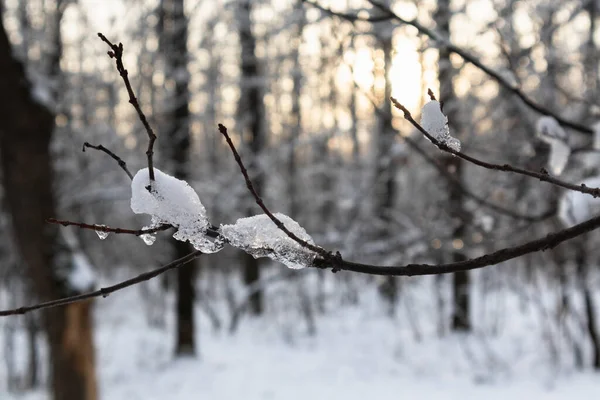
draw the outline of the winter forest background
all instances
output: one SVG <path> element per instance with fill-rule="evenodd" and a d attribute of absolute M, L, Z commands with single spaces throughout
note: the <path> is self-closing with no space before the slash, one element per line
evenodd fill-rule
<path fill-rule="evenodd" d="M 123 46 L 123 62 L 142 110 L 157 134 L 153 166 L 192 185 L 215 227 L 261 213 L 217 124 L 225 125 L 267 207 L 295 219 L 320 247 L 340 252 L 342 259 L 380 265 L 457 263 L 569 228 L 594 216 L 600 204 L 587 189 L 600 187 L 600 79 L 598 65 L 600 2 L 593 0 L 284 0 L 4 0 L 0 33 L 0 176 L 0 309 L 5 310 L 84 293 L 117 283 L 185 256 L 193 249 L 167 231 L 141 237 L 49 224 L 47 218 L 138 230 L 150 224 L 150 217 L 132 212 L 130 179 L 111 157 L 85 144 L 105 146 L 124 160 L 132 174 L 147 166 L 148 137 L 100 33 Z M 0 399 L 94 400 L 99 399 L 292 399 L 319 398 L 542 399 L 597 398 L 600 394 L 600 287 L 598 233 L 593 231 L 556 246 L 472 271 L 411 277 L 389 277 L 323 268 L 291 269 L 268 258 L 254 258 L 231 246 L 106 297 L 0 318 Z M 541 178 L 481 168 L 432 144 L 389 101 L 392 95 L 419 121 L 430 90 L 442 103 L 452 136 L 461 142 L 461 151 L 480 160 L 535 171 Z M 578 185 L 575 192 L 545 181 L 546 177 Z M 266 229 L 262 222 L 247 229 Z"/>

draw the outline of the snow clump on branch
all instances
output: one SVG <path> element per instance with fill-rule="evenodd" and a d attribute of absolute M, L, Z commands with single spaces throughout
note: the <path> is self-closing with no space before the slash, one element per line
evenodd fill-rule
<path fill-rule="evenodd" d="M 443 114 L 440 102 L 433 100 L 425 104 L 422 110 L 421 123 L 422 127 L 437 140 L 451 149 L 459 153 L 461 149 L 461 141 L 451 136 L 448 124 L 448 120 L 447 116 Z"/>
<path fill-rule="evenodd" d="M 571 227 L 590 219 L 600 211 L 600 198 L 595 198 L 587 194 L 570 190 L 563 193 L 559 201 L 558 214 L 560 220 L 565 227 Z M 600 187 L 600 176 L 588 178 L 582 181 L 582 185 L 589 187 Z"/>
<path fill-rule="evenodd" d="M 239 248 L 256 258 L 267 257 L 284 264 L 291 269 L 300 269 L 311 265 L 315 257 L 313 252 L 305 248 L 289 237 L 265 214 L 239 219 L 232 225 L 221 225 L 221 233 L 232 246 Z M 281 221 L 288 230 L 304 241 L 314 245 L 314 241 L 298 223 L 286 215 L 279 213 L 274 213 L 275 217 Z"/>
<path fill-rule="evenodd" d="M 550 145 L 550 156 L 548 162 L 548 168 L 556 175 L 560 175 L 563 171 L 567 164 L 571 153 L 571 150 L 568 141 L 568 134 L 553 117 L 543 116 L 537 122 L 536 128 L 538 138 Z"/>
<path fill-rule="evenodd" d="M 172 236 L 177 240 L 190 242 L 195 249 L 207 253 L 213 253 L 219 251 L 223 247 L 222 243 L 211 241 L 206 235 L 209 224 L 205 208 L 193 188 L 186 182 L 164 173 L 154 167 L 155 181 L 150 182 L 147 168 L 143 168 L 137 172 L 132 181 L 131 209 L 137 214 L 149 214 L 152 218 L 151 226 L 145 228 L 152 228 L 164 224 L 169 224 L 177 228 L 177 232 Z M 154 235 L 143 235 L 142 239 L 150 246 L 154 241 Z"/>

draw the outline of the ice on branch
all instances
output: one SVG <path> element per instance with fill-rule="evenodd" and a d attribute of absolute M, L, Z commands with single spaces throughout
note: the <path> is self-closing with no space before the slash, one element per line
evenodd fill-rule
<path fill-rule="evenodd" d="M 98 236 L 101 239 L 99 240 L 104 240 L 109 236 L 109 232 L 107 232 L 101 229 L 96 229 L 95 231 Z M 106 226 L 107 225 L 100 224 L 96 224 L 96 227 L 101 228 L 105 228 Z"/>
<path fill-rule="evenodd" d="M 177 179 L 154 168 L 155 181 L 150 182 L 147 168 L 143 168 L 133 177 L 132 186 L 131 208 L 135 214 L 149 214 L 152 218 L 151 227 L 155 227 L 161 224 L 170 224 L 177 228 L 177 232 L 172 236 L 177 240 L 190 242 L 194 248 L 205 253 L 212 253 L 218 251 L 222 248 L 222 244 L 213 242 L 205 235 L 209 225 L 206 211 L 197 194 L 187 182 Z M 143 239 L 146 244 L 153 244 L 152 235 L 144 235 Z"/>
<path fill-rule="evenodd" d="M 234 225 L 221 225 L 221 233 L 232 246 L 239 248 L 256 258 L 263 257 L 268 257 L 284 264 L 289 268 L 298 269 L 311 265 L 315 257 L 313 252 L 303 247 L 280 230 L 267 215 L 262 214 L 251 217 L 238 219 Z M 297 222 L 283 214 L 276 212 L 275 216 L 284 224 L 286 228 L 297 236 L 310 244 L 314 244 L 313 240 Z"/>
<path fill-rule="evenodd" d="M 422 127 L 437 140 L 457 152 L 460 152 L 461 148 L 461 141 L 451 136 L 449 129 L 447 116 L 443 114 L 440 102 L 433 100 L 425 104 L 422 110 L 421 123 Z"/>
<path fill-rule="evenodd" d="M 565 226 L 570 227 L 585 221 L 600 212 L 600 198 L 596 198 L 580 192 L 574 191 L 566 191 L 561 197 L 559 201 L 558 215 L 560 220 Z M 595 188 L 600 186 L 600 177 L 593 177 L 587 179 L 582 182 L 585 186 Z"/>
<path fill-rule="evenodd" d="M 543 116 L 538 120 L 536 128 L 538 138 L 550 145 L 550 156 L 548 162 L 548 168 L 556 175 L 560 175 L 564 170 L 568 162 L 571 152 L 570 146 L 569 146 L 567 133 L 553 117 Z"/>

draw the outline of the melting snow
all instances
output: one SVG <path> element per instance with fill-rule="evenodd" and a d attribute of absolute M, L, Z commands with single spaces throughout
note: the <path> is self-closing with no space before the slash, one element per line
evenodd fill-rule
<path fill-rule="evenodd" d="M 272 220 L 265 214 L 239 219 L 232 225 L 221 225 L 221 233 L 232 246 L 239 248 L 256 258 L 263 257 L 268 257 L 284 264 L 290 268 L 299 269 L 310 265 L 315 258 L 315 254 L 309 250 L 304 248 L 278 228 Z M 313 240 L 297 222 L 284 214 L 276 213 L 275 215 L 285 226 L 289 230 L 297 236 L 311 244 L 315 244 Z"/>
<path fill-rule="evenodd" d="M 424 129 L 436 139 L 456 152 L 460 152 L 461 148 L 461 142 L 450 135 L 447 116 L 442 113 L 441 105 L 438 101 L 432 100 L 425 104 L 422 110 L 421 124 Z"/>
<path fill-rule="evenodd" d="M 170 224 L 178 228 L 177 232 L 172 236 L 177 240 L 190 242 L 195 249 L 209 254 L 218 251 L 223 247 L 208 239 L 205 234 L 209 225 L 206 211 L 197 194 L 186 182 L 173 177 L 154 167 L 155 181 L 150 184 L 148 168 L 143 168 L 137 172 L 132 182 L 131 210 L 138 214 L 147 214 L 152 216 L 152 227 L 161 224 Z M 143 239 L 146 244 L 152 244 L 151 235 L 143 235 Z"/>

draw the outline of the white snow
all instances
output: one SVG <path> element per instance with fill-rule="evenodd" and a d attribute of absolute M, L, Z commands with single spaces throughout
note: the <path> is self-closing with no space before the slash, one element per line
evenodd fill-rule
<path fill-rule="evenodd" d="M 238 219 L 234 225 L 221 225 L 221 233 L 232 246 L 242 249 L 256 258 L 263 257 L 268 257 L 284 264 L 290 268 L 299 269 L 311 265 L 315 255 L 312 251 L 308 250 L 289 237 L 275 225 L 267 215 L 263 214 L 250 217 Z M 273 214 L 284 224 L 286 228 L 300 238 L 311 244 L 315 244 L 313 240 L 298 223 L 286 215 L 279 213 Z"/>
<path fill-rule="evenodd" d="M 165 326 L 149 325 L 144 315 L 144 301 L 140 296 L 140 290 L 130 289 L 97 301 L 95 305 L 95 342 L 98 373 L 99 400 L 219 400 L 242 399 L 246 400 L 367 399 L 388 400 L 407 399 L 454 400 L 550 400 L 595 399 L 600 391 L 600 377 L 591 371 L 589 353 L 585 352 L 586 366 L 583 372 L 567 366 L 572 355 L 567 339 L 562 341 L 560 331 L 547 331 L 555 319 L 548 316 L 548 308 L 557 303 L 559 294 L 550 286 L 516 291 L 475 288 L 474 315 L 482 316 L 473 335 L 447 334 L 441 337 L 436 333 L 433 278 L 414 278 L 402 289 L 412 303 L 400 307 L 397 319 L 386 318 L 375 290 L 361 290 L 361 303 L 352 307 L 344 307 L 332 300 L 325 314 L 318 314 L 316 336 L 308 336 L 302 319 L 291 301 L 295 296 L 284 296 L 275 290 L 269 291 L 271 318 L 244 319 L 236 335 L 214 331 L 198 303 L 196 310 L 198 329 L 196 339 L 200 350 L 198 358 L 173 359 L 173 348 L 175 329 L 173 296 L 166 296 Z M 6 363 L 0 361 L 0 400 L 50 400 L 44 389 L 26 393 L 9 393 L 5 387 Z M 27 357 L 26 332 L 19 328 L 14 350 L 20 371 L 24 373 Z M 554 364 L 548 347 L 557 340 L 559 365 Z M 344 288 L 341 284 L 330 288 L 328 299 Z M 226 305 L 217 301 L 215 306 L 226 319 Z M 0 343 L 5 343 L 7 328 L 0 326 Z M 0 360 L 4 360 L 7 349 L 4 345 L 0 347 Z M 474 273 L 475 285 L 483 275 Z M 0 325 L 9 323 L 9 319 L 0 319 Z M 575 339 L 585 342 L 584 337 L 579 335 Z"/>
<path fill-rule="evenodd" d="M 442 113 L 441 105 L 438 101 L 432 100 L 425 104 L 422 110 L 421 120 L 421 124 L 424 129 L 436 139 L 440 142 L 446 145 L 455 151 L 460 153 L 461 147 L 461 142 L 450 135 L 447 116 Z"/>
<path fill-rule="evenodd" d="M 194 248 L 205 253 L 213 253 L 223 248 L 207 238 L 205 234 L 209 225 L 206 211 L 197 194 L 188 183 L 164 173 L 158 169 L 154 167 L 155 181 L 151 183 L 149 177 L 148 168 L 143 168 L 136 173 L 131 185 L 132 190 L 131 207 L 134 213 L 152 215 L 152 227 L 161 224 L 170 224 L 178 228 L 177 232 L 172 236 L 177 240 L 190 242 Z M 146 244 L 152 244 L 148 236 L 142 238 Z"/>
<path fill-rule="evenodd" d="M 558 214 L 561 221 L 565 226 L 570 227 L 585 221 L 600 212 L 600 198 L 595 198 L 588 194 L 570 190 L 564 192 L 559 201 L 559 207 Z M 600 187 L 600 177 L 594 177 L 583 180 L 581 183 L 591 188 L 596 188 Z"/>
<path fill-rule="evenodd" d="M 537 121 L 536 129 L 538 138 L 550 145 L 550 155 L 548 163 L 548 168 L 556 175 L 560 175 L 564 170 L 568 162 L 571 152 L 571 151 L 568 141 L 568 134 L 553 117 L 543 116 Z"/>

